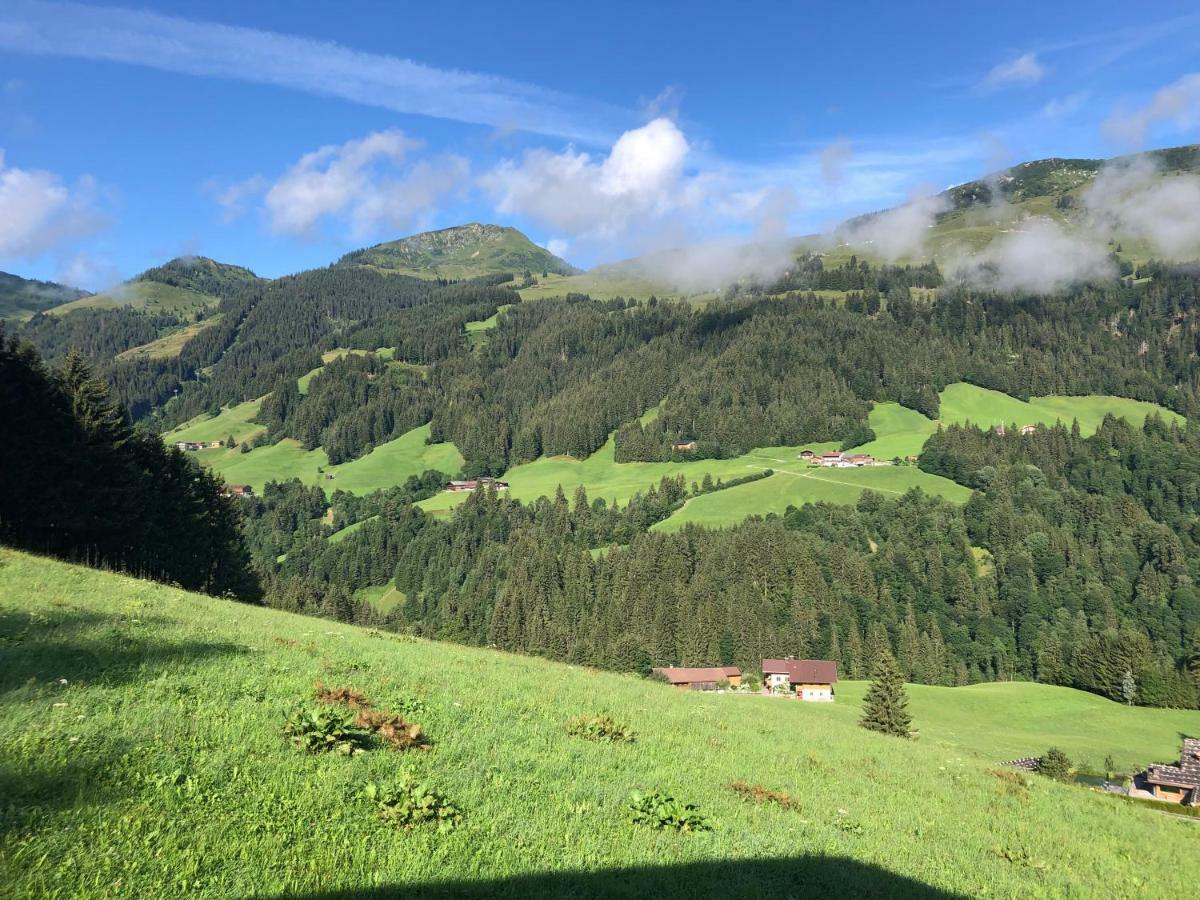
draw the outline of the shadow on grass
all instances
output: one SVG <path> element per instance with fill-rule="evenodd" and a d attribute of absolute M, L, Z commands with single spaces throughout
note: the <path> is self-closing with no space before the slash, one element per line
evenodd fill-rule
<path fill-rule="evenodd" d="M 21 759 L 0 756 L 0 835 L 36 828 L 46 817 L 59 811 L 106 804 L 116 796 L 117 784 L 110 776 L 119 764 L 124 745 L 111 745 L 98 752 L 79 750 L 78 755 L 68 760 L 54 760 L 41 756 Z"/>
<path fill-rule="evenodd" d="M 67 610 L 43 616 L 9 609 L 0 614 L 0 703 L 31 699 L 15 689 L 31 684 L 35 689 L 64 678 L 68 684 L 117 685 L 152 676 L 163 669 L 183 662 L 243 652 L 239 645 L 226 642 L 163 639 L 156 633 L 165 622 L 146 617 L 138 621 L 123 617 L 108 617 L 77 610 Z"/>
<path fill-rule="evenodd" d="M 491 880 L 427 883 L 282 895 L 289 900 L 333 900 L 343 898 L 418 900 L 482 900 L 496 898 L 685 898 L 761 898 L 780 900 L 791 897 L 848 898 L 947 898 L 960 896 L 852 859 L 816 856 L 719 861 L 582 872 L 551 872 Z"/>

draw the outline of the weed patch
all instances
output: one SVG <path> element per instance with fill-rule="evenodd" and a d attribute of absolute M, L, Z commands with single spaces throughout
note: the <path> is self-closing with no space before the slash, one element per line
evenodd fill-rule
<path fill-rule="evenodd" d="M 630 820 L 633 824 L 645 825 L 657 829 L 686 832 L 709 831 L 713 828 L 710 820 L 699 812 L 698 807 L 692 804 L 683 804 L 673 798 L 658 791 L 647 794 L 634 793 L 629 804 Z"/>
<path fill-rule="evenodd" d="M 328 687 L 318 680 L 314 685 L 314 697 L 320 703 L 331 705 L 338 704 L 346 705 L 352 709 L 358 709 L 370 707 L 372 703 L 365 695 L 354 689 L 347 687 Z"/>
<path fill-rule="evenodd" d="M 574 718 L 567 723 L 566 730 L 569 735 L 599 742 L 620 743 L 632 743 L 635 738 L 634 732 L 628 727 L 618 722 L 608 715 L 582 715 Z"/>
<path fill-rule="evenodd" d="M 401 715 L 382 710 L 361 709 L 354 723 L 379 736 L 388 746 L 401 751 L 415 748 L 429 750 L 429 745 L 420 725 L 406 721 Z"/>
<path fill-rule="evenodd" d="M 799 811 L 801 805 L 791 795 L 785 792 L 772 790 L 756 784 L 752 785 L 744 781 L 740 780 L 727 785 L 729 789 L 748 801 L 761 804 L 772 804 L 788 810 Z"/>
<path fill-rule="evenodd" d="M 295 710 L 289 716 L 284 727 L 284 733 L 296 747 L 310 753 L 332 752 L 351 756 L 367 751 L 372 733 L 367 729 L 353 723 L 345 713 L 330 709 L 309 709 L 301 707 Z"/>
<path fill-rule="evenodd" d="M 417 780 L 411 773 L 404 772 L 388 785 L 369 782 L 363 786 L 362 797 L 375 805 L 381 820 L 408 830 L 424 824 L 436 824 L 438 832 L 450 831 L 461 824 L 462 813 L 440 793 Z"/>

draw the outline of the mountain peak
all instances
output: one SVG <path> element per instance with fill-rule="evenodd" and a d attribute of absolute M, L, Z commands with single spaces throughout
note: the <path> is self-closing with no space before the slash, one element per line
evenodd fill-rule
<path fill-rule="evenodd" d="M 366 265 L 390 272 L 424 278 L 468 279 L 493 274 L 548 271 L 560 274 L 576 274 L 579 270 L 533 242 L 518 229 L 508 226 L 473 222 L 416 234 L 349 253 L 337 265 Z"/>

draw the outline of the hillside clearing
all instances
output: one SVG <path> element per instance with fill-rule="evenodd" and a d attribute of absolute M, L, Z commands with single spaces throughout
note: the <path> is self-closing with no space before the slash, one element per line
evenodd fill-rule
<path fill-rule="evenodd" d="M 1193 823 L 1035 777 L 1024 787 L 990 773 L 998 759 L 1058 743 L 1082 756 L 1141 762 L 1172 757 L 1180 730 L 1196 730 L 1197 714 L 1126 708 L 1075 692 L 1032 685 L 989 685 L 963 689 L 910 687 L 921 740 L 906 742 L 866 732 L 854 725 L 862 685 L 843 684 L 836 704 L 810 705 L 768 698 L 683 692 L 643 680 L 490 651 L 408 639 L 186 593 L 170 588 L 0 550 L 0 716 L 0 764 L 5 790 L 0 875 L 10 896 L 198 896 L 347 895 L 384 886 L 471 897 L 528 895 L 532 890 L 580 896 L 778 897 L 801 881 L 824 896 L 1067 895 L 1188 896 L 1200 874 Z M 361 756 L 305 755 L 280 734 L 287 709 L 310 699 L 315 680 L 355 688 L 386 708 L 416 699 L 431 752 L 376 750 Z M 385 782 L 409 769 L 463 810 L 462 825 L 451 831 L 393 829 L 354 796 L 366 780 Z M 694 804 L 716 824 L 712 832 L 688 835 L 657 832 L 629 825 L 625 809 L 632 792 L 659 789 Z M 598 745 L 565 734 L 570 717 L 601 712 L 614 716 L 637 734 L 630 745 Z M 799 810 L 747 803 L 725 786 L 738 779 L 790 793 Z"/>

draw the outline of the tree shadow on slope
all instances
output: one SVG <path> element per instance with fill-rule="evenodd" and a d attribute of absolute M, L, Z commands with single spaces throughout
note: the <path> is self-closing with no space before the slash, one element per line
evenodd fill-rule
<path fill-rule="evenodd" d="M 852 898 L 953 898 L 962 896 L 934 888 L 920 882 L 853 859 L 822 856 L 805 856 L 764 859 L 718 861 L 581 872 L 549 872 L 492 880 L 439 882 L 282 895 L 289 900 L 334 900 L 338 898 L 361 898 L 367 900 L 487 900 L 494 898 L 640 898 L 766 898 L 780 900 L 793 897 Z"/>
<path fill-rule="evenodd" d="M 191 661 L 243 652 L 245 648 L 230 642 L 194 640 L 175 641 L 160 636 L 155 632 L 170 622 L 148 616 L 137 619 L 121 616 L 104 616 L 80 610 L 64 610 L 45 615 L 9 609 L 0 612 L 0 703 L 34 699 L 23 692 L 4 696 L 27 684 L 37 689 L 65 678 L 67 686 L 76 684 L 113 686 L 152 676 L 163 669 Z"/>
<path fill-rule="evenodd" d="M 113 774 L 118 768 L 127 745 L 111 742 L 101 749 L 79 749 L 71 759 L 52 759 L 45 755 L 34 755 L 22 758 L 12 755 L 0 754 L 0 836 L 27 830 L 33 832 L 44 825 L 46 818 L 60 811 L 105 804 L 118 796 L 118 784 Z"/>

